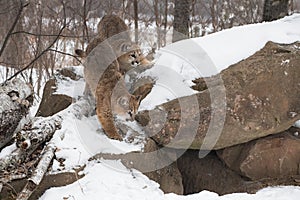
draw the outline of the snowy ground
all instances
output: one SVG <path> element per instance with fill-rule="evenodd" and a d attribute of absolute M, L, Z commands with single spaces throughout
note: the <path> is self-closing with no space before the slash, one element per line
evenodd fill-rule
<path fill-rule="evenodd" d="M 119 161 L 111 161 L 105 160 L 88 162 L 88 158 L 97 153 L 123 153 L 141 149 L 143 144 L 132 144 L 108 139 L 100 129 L 100 124 L 95 116 L 78 118 L 73 114 L 74 106 L 70 106 L 67 110 L 60 112 L 64 119 L 61 130 L 57 131 L 54 138 L 57 147 L 56 158 L 66 158 L 65 167 L 59 166 L 59 161 L 54 161 L 52 172 L 54 173 L 60 170 L 68 170 L 81 165 L 86 164 L 84 171 L 85 176 L 72 184 L 62 187 L 48 189 L 40 199 L 44 200 L 61 199 L 83 200 L 102 199 L 126 199 L 189 200 L 246 200 L 250 199 L 263 200 L 298 200 L 300 196 L 300 187 L 279 187 L 263 189 L 256 194 L 233 194 L 222 196 L 206 191 L 187 196 L 181 196 L 173 194 L 163 194 L 158 184 L 150 180 L 139 171 L 126 169 Z M 200 38 L 182 41 L 169 46 L 159 52 L 155 67 L 142 75 L 150 75 L 157 78 L 157 82 L 152 92 L 141 104 L 141 109 L 150 109 L 157 105 L 175 98 L 195 93 L 190 87 L 194 78 L 216 74 L 230 65 L 248 57 L 261 48 L 270 40 L 281 43 L 291 43 L 300 40 L 300 13 L 271 23 L 264 23 L 234 28 Z M 84 80 L 74 81 L 67 79 L 60 82 L 57 93 L 63 93 L 72 96 L 79 103 L 84 87 Z M 82 73 L 82 68 L 78 67 L 78 73 Z M 10 146 L 6 153 L 14 147 Z M 5 152 L 1 152 L 0 157 L 4 155 Z M 138 125 L 132 123 L 133 127 Z"/>

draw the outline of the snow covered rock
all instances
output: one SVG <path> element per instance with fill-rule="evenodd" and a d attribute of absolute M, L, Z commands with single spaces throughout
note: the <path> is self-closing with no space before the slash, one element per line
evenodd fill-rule
<path fill-rule="evenodd" d="M 205 90 L 198 94 L 186 97 L 180 98 L 158 106 L 154 110 L 141 112 L 136 118 L 139 123 L 144 126 L 145 132 L 150 136 L 159 144 L 174 148 L 185 148 L 209 150 L 212 149 L 220 149 L 249 141 L 269 135 L 278 133 L 288 129 L 300 118 L 300 69 L 300 43 L 287 44 L 277 44 L 269 41 L 264 48 L 248 58 L 224 70 L 218 75 L 205 79 L 209 89 Z M 226 98 L 220 94 L 226 92 Z M 226 109 L 223 109 L 222 105 L 226 105 Z M 224 121 L 220 116 L 224 116 Z"/>
<path fill-rule="evenodd" d="M 128 168 L 136 169 L 140 171 L 150 179 L 156 182 L 160 185 L 160 189 L 165 193 L 173 193 L 182 195 L 184 191 L 183 189 L 182 178 L 176 162 L 176 150 L 174 149 L 161 148 L 151 139 L 147 139 L 143 152 L 132 152 L 124 154 L 106 154 L 100 153 L 92 157 L 90 160 L 99 160 L 103 159 L 110 160 L 121 160 L 121 163 Z"/>
<path fill-rule="evenodd" d="M 44 88 L 44 90 L 42 100 L 38 109 L 36 116 L 40 116 L 45 117 L 51 116 L 68 107 L 72 102 L 72 98 L 64 94 L 55 94 L 55 93 L 57 86 L 56 80 L 55 78 L 48 80 Z"/>

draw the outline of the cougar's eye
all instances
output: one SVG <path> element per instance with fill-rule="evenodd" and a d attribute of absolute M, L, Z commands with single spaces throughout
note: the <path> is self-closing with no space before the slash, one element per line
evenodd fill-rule
<path fill-rule="evenodd" d="M 137 58 L 136 54 L 134 53 L 133 52 L 130 56 L 135 59 Z"/>
<path fill-rule="evenodd" d="M 128 111 L 129 116 L 132 118 L 133 116 L 132 111 Z"/>

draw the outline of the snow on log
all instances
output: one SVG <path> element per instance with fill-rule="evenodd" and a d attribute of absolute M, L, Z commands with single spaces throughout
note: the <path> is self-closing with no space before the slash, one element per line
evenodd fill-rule
<path fill-rule="evenodd" d="M 31 86 L 25 83 L 19 79 L 14 79 L 0 85 L 0 103 L 1 101 L 0 108 L 0 149 L 11 140 L 14 132 L 18 126 L 19 123 L 22 118 L 27 115 L 30 106 L 33 100 L 32 96 L 33 94 L 33 90 Z"/>
<path fill-rule="evenodd" d="M 62 118 L 59 116 L 55 116 L 47 118 L 35 118 L 35 120 L 21 131 L 17 133 L 16 138 L 16 143 L 18 148 L 14 151 L 8 156 L 0 160 L 0 170 L 7 169 L 9 167 L 14 168 L 21 163 L 31 154 L 43 143 L 51 139 L 56 130 L 60 129 L 61 127 Z"/>

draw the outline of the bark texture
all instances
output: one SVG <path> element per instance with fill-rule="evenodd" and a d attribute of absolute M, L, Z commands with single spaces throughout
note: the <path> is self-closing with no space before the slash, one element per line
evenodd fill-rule
<path fill-rule="evenodd" d="M 18 126 L 20 121 L 23 117 L 27 115 L 30 106 L 33 100 L 32 95 L 33 95 L 33 91 L 31 86 L 18 79 L 14 79 L 11 81 L 9 81 L 0 85 L 0 103 L 1 101 L 0 110 L 0 148 L 6 145 L 12 138 L 14 132 Z"/>

